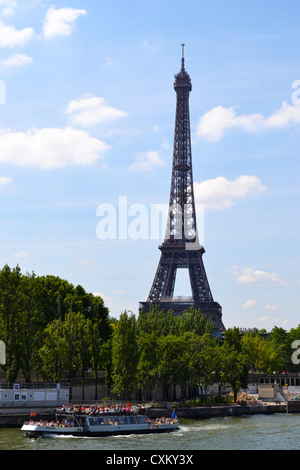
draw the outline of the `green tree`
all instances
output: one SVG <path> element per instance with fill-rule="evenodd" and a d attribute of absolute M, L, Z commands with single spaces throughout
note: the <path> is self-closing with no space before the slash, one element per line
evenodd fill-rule
<path fill-rule="evenodd" d="M 240 388 L 246 388 L 248 384 L 249 370 L 250 362 L 248 357 L 242 350 L 242 335 L 238 328 L 234 327 L 235 328 L 226 330 L 224 337 L 224 346 L 223 369 L 226 380 L 231 387 L 234 395 L 234 401 L 237 401 L 237 394 Z"/>
<path fill-rule="evenodd" d="M 138 356 L 139 358 L 137 366 L 137 383 L 140 389 L 142 389 L 145 393 L 149 393 L 151 399 L 152 390 L 157 383 L 158 378 L 157 375 L 158 349 L 158 337 L 154 331 L 144 332 L 139 331 L 137 340 L 138 344 Z"/>
<path fill-rule="evenodd" d="M 227 378 L 225 372 L 224 365 L 226 354 L 226 350 L 223 344 L 222 345 L 215 343 L 213 350 L 212 358 L 213 378 L 213 383 L 218 385 L 218 396 L 219 402 L 221 397 L 221 391 L 227 382 Z"/>
<path fill-rule="evenodd" d="M 95 400 L 99 399 L 98 398 L 98 372 L 102 357 L 102 351 L 103 339 L 101 335 L 101 332 L 97 323 L 93 323 L 91 320 L 87 319 L 88 323 L 89 335 L 88 344 L 89 350 L 92 369 L 93 369 L 95 385 Z"/>
<path fill-rule="evenodd" d="M 110 396 L 110 391 L 113 385 L 112 368 L 112 337 L 103 343 L 101 351 L 101 363 L 105 372 L 105 383 L 108 389 L 108 396 Z"/>
<path fill-rule="evenodd" d="M 62 333 L 63 345 L 67 362 L 67 367 L 68 379 L 71 383 L 71 379 L 75 377 L 75 374 L 79 364 L 78 351 L 78 339 L 79 335 L 78 328 L 77 316 L 74 311 L 70 311 L 66 316 L 62 324 Z"/>
<path fill-rule="evenodd" d="M 266 370 L 269 368 L 271 359 L 270 350 L 267 345 L 266 340 L 261 337 L 258 333 L 247 333 L 242 337 L 241 342 L 241 348 L 248 358 L 250 364 L 253 372 L 258 369 L 261 370 Z"/>
<path fill-rule="evenodd" d="M 43 344 L 39 350 L 39 355 L 40 359 L 39 370 L 44 380 L 51 380 L 58 383 L 67 367 L 67 359 L 65 353 L 65 342 L 63 336 L 62 319 L 57 319 L 52 322 L 49 325 L 45 330 L 45 335 Z"/>
<path fill-rule="evenodd" d="M 49 324 L 54 320 L 59 319 L 63 320 L 70 309 L 70 296 L 74 290 L 74 286 L 65 280 L 61 279 L 60 277 L 51 275 L 41 276 L 38 279 L 40 285 L 40 295 L 43 312 L 45 320 L 45 327 Z"/>
<path fill-rule="evenodd" d="M 138 357 L 137 338 L 137 327 L 135 318 L 133 314 L 129 315 L 126 311 L 121 314 L 114 331 L 114 334 L 112 340 L 112 366 L 113 392 L 115 393 L 124 399 L 129 396 L 136 383 L 136 377 Z"/>
<path fill-rule="evenodd" d="M 288 369 L 288 365 L 292 354 L 291 345 L 289 341 L 288 335 L 286 330 L 280 327 L 275 326 L 271 331 L 271 333 L 268 339 L 268 345 L 270 350 L 273 351 L 273 359 L 272 361 L 273 371 L 280 371 L 284 370 L 287 377 Z"/>
<path fill-rule="evenodd" d="M 213 331 L 214 327 L 211 319 L 207 319 L 201 312 L 200 310 L 195 309 L 192 307 L 183 313 L 183 315 L 178 317 L 179 321 L 179 329 L 181 334 L 185 332 L 192 332 L 197 335 L 201 336 L 205 334 L 211 335 Z"/>
<path fill-rule="evenodd" d="M 182 342 L 180 341 L 180 337 L 173 335 L 169 335 L 165 336 L 161 336 L 158 340 L 157 344 L 158 348 L 158 362 L 156 366 L 157 374 L 162 386 L 163 390 L 164 399 L 168 399 L 169 397 L 168 393 L 170 386 L 173 386 L 173 395 L 176 400 L 175 386 L 180 382 L 179 374 L 180 368 L 182 365 L 181 361 L 182 357 Z"/>
<path fill-rule="evenodd" d="M 82 400 L 86 399 L 85 398 L 85 372 L 89 366 L 91 362 L 91 351 L 89 346 L 91 341 L 91 320 L 87 319 L 82 313 L 78 312 L 75 317 L 77 326 L 77 338 L 76 345 L 77 349 L 78 365 L 80 369 L 81 373 L 82 395 Z"/>
<path fill-rule="evenodd" d="M 45 323 L 42 308 L 41 310 L 39 283 L 34 273 L 21 276 L 19 295 L 19 314 L 18 327 L 21 333 L 19 346 L 21 351 L 20 367 L 25 378 L 26 382 L 30 383 L 32 371 L 38 367 L 38 351 L 44 336 L 44 327 Z"/>
<path fill-rule="evenodd" d="M 224 350 L 225 353 L 223 359 L 223 369 L 226 381 L 231 387 L 233 392 L 234 397 L 234 401 L 236 402 L 238 393 L 241 388 L 246 388 L 248 384 L 248 379 L 249 363 L 247 357 L 244 353 L 236 351 L 233 347 L 226 347 Z"/>
<path fill-rule="evenodd" d="M 20 295 L 21 271 L 19 266 L 12 269 L 6 264 L 0 272 L 0 339 L 5 342 L 6 350 L 6 363 L 5 368 L 8 382 L 12 383 L 16 380 L 21 364 L 21 349 L 20 345 L 22 332 L 19 328 L 20 308 Z"/>
<path fill-rule="evenodd" d="M 209 335 L 206 334 L 201 336 L 197 335 L 193 335 L 192 341 L 193 349 L 191 353 L 190 360 L 190 370 L 191 368 L 190 376 L 194 385 L 198 385 L 200 389 L 201 399 L 201 403 L 203 400 L 203 393 L 206 388 L 212 383 L 213 365 L 212 361 L 213 355 L 212 341 Z"/>

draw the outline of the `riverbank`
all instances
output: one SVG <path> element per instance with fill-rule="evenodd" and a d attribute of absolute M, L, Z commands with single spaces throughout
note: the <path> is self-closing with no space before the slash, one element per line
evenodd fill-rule
<path fill-rule="evenodd" d="M 29 421 L 31 413 L 35 413 L 35 419 L 39 419 L 52 421 L 55 417 L 55 409 L 46 407 L 48 408 L 37 408 L 33 409 L 23 408 L 0 408 L 0 428 L 10 428 L 21 427 L 25 421 Z"/>
<path fill-rule="evenodd" d="M 236 416 L 262 414 L 287 413 L 300 413 L 300 402 L 295 407 L 295 401 L 290 408 L 288 403 L 282 404 L 245 405 L 202 406 L 196 407 L 176 407 L 176 413 L 179 418 L 200 420 L 218 417 Z M 51 408 L 20 409 L 6 408 L 8 409 L 0 409 L 0 428 L 12 428 L 22 426 L 23 422 L 29 420 L 31 412 L 36 412 L 35 419 L 50 420 L 55 419 L 55 410 Z M 169 408 L 160 408 L 152 407 L 147 410 L 147 415 L 154 419 L 163 416 L 170 416 L 173 410 Z"/>
<path fill-rule="evenodd" d="M 284 404 L 274 404 L 252 405 L 230 405 L 216 406 L 182 407 L 176 408 L 176 413 L 178 418 L 193 419 L 199 420 L 217 417 L 236 416 L 260 414 L 287 413 L 288 411 L 288 406 L 285 402 Z M 168 416 L 170 413 L 170 409 L 154 408 L 150 408 L 147 413 L 150 418 L 154 418 L 162 416 Z M 300 407 L 298 411 L 300 414 Z"/>

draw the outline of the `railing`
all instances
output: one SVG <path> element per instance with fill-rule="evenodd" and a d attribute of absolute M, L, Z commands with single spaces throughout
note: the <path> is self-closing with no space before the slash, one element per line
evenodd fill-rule
<path fill-rule="evenodd" d="M 14 390 L 37 389 L 57 389 L 57 383 L 53 382 L 39 382 L 27 383 L 23 383 L 19 382 L 21 383 L 15 383 L 11 384 L 7 383 L 0 383 L 0 390 Z M 60 388 L 69 388 L 71 384 L 67 383 L 60 383 Z"/>

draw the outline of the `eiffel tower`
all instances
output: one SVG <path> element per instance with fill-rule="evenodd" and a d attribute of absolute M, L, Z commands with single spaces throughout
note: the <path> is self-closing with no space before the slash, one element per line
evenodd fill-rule
<path fill-rule="evenodd" d="M 140 311 L 148 312 L 152 306 L 157 306 L 166 313 L 171 309 L 176 315 L 180 315 L 191 307 L 201 311 L 201 313 L 214 322 L 214 332 L 226 331 L 222 321 L 222 308 L 213 298 L 208 281 L 202 258 L 205 250 L 199 243 L 197 230 L 193 183 L 189 106 L 189 96 L 192 89 L 191 80 L 185 69 L 184 48 L 184 43 L 182 49 L 181 70 L 175 77 L 174 87 L 177 97 L 172 175 L 167 226 L 164 242 L 159 247 L 161 255 L 157 270 L 148 298 L 146 302 L 140 302 Z M 174 292 L 177 269 L 188 269 L 192 294 L 190 298 L 173 296 Z"/>

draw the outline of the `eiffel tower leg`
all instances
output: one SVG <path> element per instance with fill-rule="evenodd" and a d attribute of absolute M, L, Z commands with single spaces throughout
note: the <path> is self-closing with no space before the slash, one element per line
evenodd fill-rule
<path fill-rule="evenodd" d="M 171 297 L 173 294 L 175 283 L 176 274 L 176 270 L 172 264 L 168 260 L 166 263 L 166 255 L 162 254 L 150 292 L 147 301 L 150 302 L 158 302 L 162 300 L 162 298 L 167 296 Z"/>
<path fill-rule="evenodd" d="M 213 302 L 213 298 L 211 292 L 207 278 L 204 266 L 202 259 L 202 254 L 199 252 L 189 253 L 189 262 L 188 266 L 192 292 L 193 298 L 196 301 L 202 301 Z"/>

